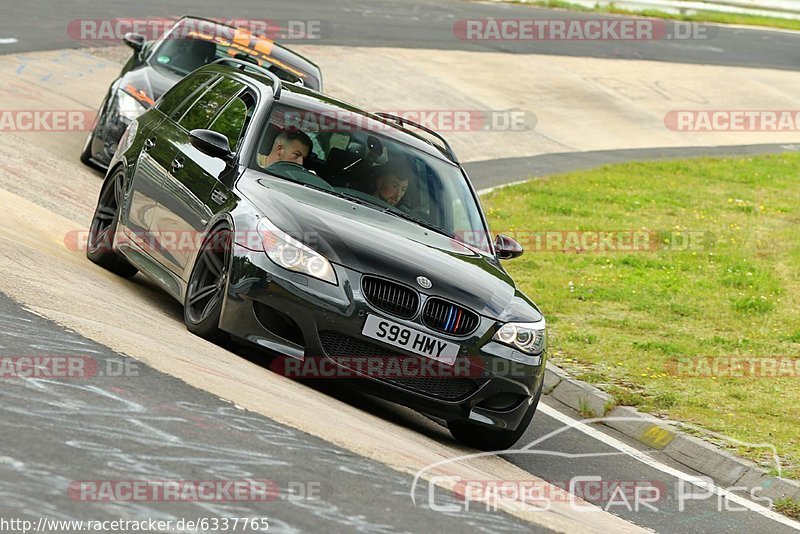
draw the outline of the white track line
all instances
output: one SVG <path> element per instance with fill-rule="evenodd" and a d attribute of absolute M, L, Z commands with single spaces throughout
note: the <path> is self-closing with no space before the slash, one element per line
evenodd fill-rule
<path fill-rule="evenodd" d="M 520 184 L 525 183 L 532 180 L 532 178 L 528 178 L 530 179 L 516 181 L 486 188 L 475 191 L 480 197 L 495 190 Z"/>
<path fill-rule="evenodd" d="M 0 38 L 0 45 L 5 44 L 13 44 L 18 42 L 19 41 L 15 38 Z"/>
<path fill-rule="evenodd" d="M 571 417 L 541 402 L 536 410 L 569 426 L 630 456 L 651 467 L 679 479 L 695 485 L 699 479 L 693 476 L 659 462 L 645 453 Z M 720 487 L 713 485 L 710 491 L 765 517 L 800 531 L 800 523 Z"/>

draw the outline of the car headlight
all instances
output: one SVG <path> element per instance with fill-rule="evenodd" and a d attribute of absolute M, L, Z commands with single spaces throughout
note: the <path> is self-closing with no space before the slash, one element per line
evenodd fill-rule
<path fill-rule="evenodd" d="M 537 355 L 545 351 L 547 338 L 545 319 L 540 321 L 535 323 L 506 323 L 496 332 L 492 339 L 501 343 L 515 348 L 527 354 Z"/>
<path fill-rule="evenodd" d="M 279 266 L 289 270 L 305 274 L 332 284 L 337 284 L 337 277 L 330 262 L 323 256 L 274 226 L 268 219 L 262 218 L 258 225 L 258 230 L 261 237 L 264 250 L 270 259 Z"/>
<path fill-rule="evenodd" d="M 145 106 L 139 102 L 136 98 L 123 90 L 118 90 L 116 95 L 117 101 L 117 110 L 119 115 L 128 121 L 133 121 L 141 115 L 147 110 Z"/>

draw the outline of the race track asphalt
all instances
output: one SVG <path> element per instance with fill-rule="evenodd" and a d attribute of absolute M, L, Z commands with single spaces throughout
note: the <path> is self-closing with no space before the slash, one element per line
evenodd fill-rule
<path fill-rule="evenodd" d="M 463 502 L 435 489 L 436 504 L 454 504 L 459 511 L 437 512 L 410 500 L 412 476 L 265 416 L 249 412 L 35 314 L 8 297 L 0 296 L 0 357 L 51 354 L 83 354 L 137 369 L 127 376 L 105 376 L 84 380 L 4 380 L 0 391 L 2 418 L 0 438 L 0 517 L 85 519 L 213 517 L 241 515 L 269 517 L 272 531 L 489 532 L 542 530 L 501 511 L 463 510 Z M 579 15 L 513 5 L 450 0 L 287 2 L 243 0 L 232 6 L 206 0 L 165 3 L 145 0 L 135 3 L 95 0 L 67 3 L 50 0 L 37 0 L 5 6 L 0 24 L 0 39 L 15 37 L 18 43 L 0 45 L 0 54 L 86 46 L 66 34 L 67 21 L 119 17 L 168 17 L 188 13 L 216 17 L 322 20 L 329 31 L 318 44 L 361 47 L 373 46 L 545 54 L 798 70 L 798 36 L 784 32 L 714 27 L 709 40 L 686 42 L 578 43 L 553 42 L 515 43 L 462 41 L 453 36 L 452 25 L 458 19 L 494 17 L 583 18 Z M 590 501 L 639 526 L 661 532 L 789 532 L 794 527 L 759 510 L 730 510 L 730 503 L 712 498 L 691 502 L 682 510 L 677 499 L 678 489 L 690 490 L 667 468 L 682 469 L 654 452 L 646 463 L 623 452 L 615 443 L 625 438 L 603 429 L 606 439 L 564 426 L 580 416 L 546 399 L 518 448 L 546 437 L 530 453 L 504 456 L 510 463 L 557 485 L 575 476 L 599 476 L 610 484 L 633 481 L 656 485 L 665 491 L 653 509 L 633 510 L 605 495 Z M 282 490 L 277 501 L 259 504 L 121 503 L 109 505 L 70 499 L 64 488 L 73 480 L 157 478 L 187 480 L 254 477 L 274 480 Z M 515 180 L 625 160 L 796 151 L 795 145 L 750 145 L 738 147 L 657 149 L 569 153 L 471 163 L 466 166 L 480 189 Z M 439 424 L 421 425 L 406 410 L 334 385 L 314 386 L 331 398 L 397 425 L 451 443 Z M 150 299 L 146 308 L 177 323 L 176 306 L 165 299 Z M 319 499 L 291 498 L 288 487 L 319 487 Z M 242 347 L 234 349 L 244 362 L 260 363 Z M 418 495 L 418 503 L 427 502 L 429 488 L 425 485 Z"/>
<path fill-rule="evenodd" d="M 459 20 L 496 18 L 575 19 L 597 18 L 597 15 L 548 10 L 513 4 L 456 0 L 297 0 L 291 2 L 272 0 L 242 0 L 232 3 L 209 0 L 180 0 L 176 1 L 142 0 L 135 2 L 88 0 L 64 2 L 57 0 L 31 0 L 23 2 L 6 2 L 0 22 L 0 39 L 17 38 L 17 43 L 0 45 L 0 54 L 79 47 L 91 44 L 67 29 L 72 21 L 172 17 L 188 14 L 225 19 L 270 19 L 286 25 L 286 21 L 320 21 L 320 39 L 310 43 L 363 47 L 393 47 L 504 52 L 603 58 L 640 59 L 680 63 L 741 66 L 795 70 L 800 69 L 799 36 L 795 33 L 769 30 L 704 26 L 702 38 L 634 41 L 488 41 L 460 40 L 453 32 L 454 23 Z"/>

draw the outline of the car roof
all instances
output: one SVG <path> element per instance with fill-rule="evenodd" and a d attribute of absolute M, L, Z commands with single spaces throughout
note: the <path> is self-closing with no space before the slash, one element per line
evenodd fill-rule
<path fill-rule="evenodd" d="M 301 86 L 285 82 L 281 86 L 279 102 L 288 106 L 311 110 L 315 113 L 329 113 L 333 116 L 342 111 L 381 123 L 380 134 L 394 141 L 405 144 L 451 165 L 459 166 L 450 156 L 446 148 L 421 135 L 415 131 L 401 126 L 392 120 L 384 118 L 326 94 Z M 203 67 L 197 71 L 213 71 L 245 79 L 258 86 L 260 91 L 272 94 L 274 81 L 267 76 L 254 70 L 244 71 L 230 65 L 212 64 Z"/>

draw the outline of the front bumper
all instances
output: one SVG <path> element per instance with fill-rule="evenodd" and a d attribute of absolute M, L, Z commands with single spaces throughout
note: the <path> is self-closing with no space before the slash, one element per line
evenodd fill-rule
<path fill-rule="evenodd" d="M 114 117 L 104 117 L 102 122 L 98 121 L 96 128 L 88 135 L 92 135 L 91 144 L 91 159 L 97 164 L 105 168 L 109 167 L 121 139 L 130 122 L 119 116 Z"/>
<path fill-rule="evenodd" d="M 534 366 L 511 361 L 521 353 L 490 340 L 500 323 L 483 316 L 476 331 L 468 337 L 456 338 L 431 330 L 418 321 L 401 319 L 372 307 L 361 293 L 361 273 L 334 263 L 338 286 L 280 268 L 269 260 L 263 252 L 250 251 L 237 246 L 234 257 L 219 327 L 233 335 L 285 356 L 303 361 L 305 369 L 341 371 L 302 375 L 308 377 L 338 377 L 377 396 L 447 420 L 466 420 L 493 428 L 515 430 L 543 384 L 545 355 Z M 376 315 L 436 337 L 458 343 L 461 351 L 454 365 L 450 366 L 415 356 L 360 334 L 368 314 Z M 367 372 L 364 367 L 352 365 L 359 357 L 375 359 L 414 358 L 425 361 L 431 373 L 425 376 Z M 297 368 L 296 361 L 294 366 L 278 365 L 282 369 Z"/>
<path fill-rule="evenodd" d="M 100 107 L 96 124 L 90 133 L 91 158 L 94 163 L 104 168 L 108 168 L 110 166 L 120 141 L 131 121 L 120 115 L 118 107 L 117 96 L 118 82 L 114 83 Z"/>

